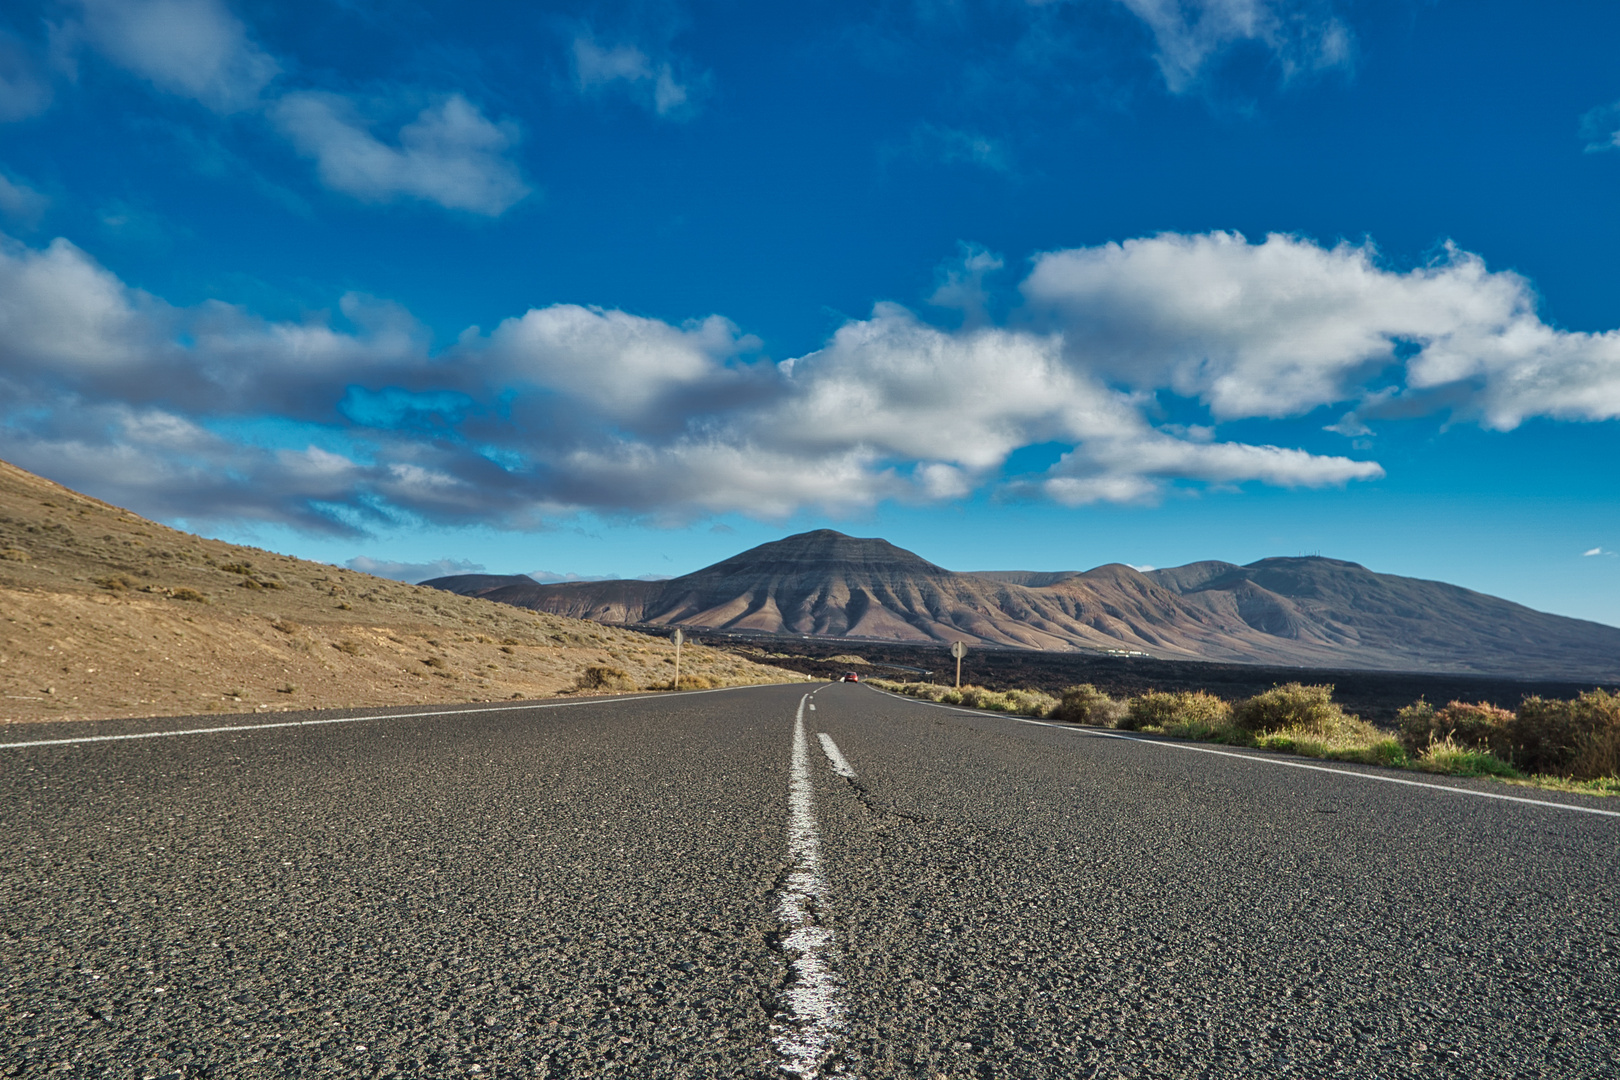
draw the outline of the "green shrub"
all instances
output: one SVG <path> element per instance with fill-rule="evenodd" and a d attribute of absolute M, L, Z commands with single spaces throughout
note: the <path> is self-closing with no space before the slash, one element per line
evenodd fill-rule
<path fill-rule="evenodd" d="M 1620 774 L 1620 700 L 1620 696 L 1598 689 L 1584 693 L 1572 701 L 1531 696 L 1524 699 L 1507 729 L 1513 763 L 1522 771 L 1553 774 L 1578 779 L 1596 779 Z"/>
<path fill-rule="evenodd" d="M 1412 754 L 1420 754 L 1429 744 L 1447 738 L 1458 746 L 1490 753 L 1503 760 L 1511 756 L 1510 726 L 1515 717 L 1512 712 L 1484 702 L 1471 704 L 1454 700 L 1439 711 L 1421 700 L 1400 711 L 1398 717 L 1402 745 Z"/>
<path fill-rule="evenodd" d="M 1353 719 L 1331 700 L 1333 685 L 1304 685 L 1292 682 L 1269 690 L 1239 702 L 1232 710 L 1232 722 L 1240 729 L 1257 734 L 1289 730 L 1321 736 L 1332 736 L 1353 725 Z"/>
<path fill-rule="evenodd" d="M 1117 719 L 1116 726 L 1125 730 L 1139 731 L 1148 728 L 1168 729 L 1172 727 L 1189 726 L 1208 729 L 1226 726 L 1230 721 L 1232 709 L 1224 700 L 1201 690 L 1193 692 L 1180 691 L 1170 692 L 1150 691 L 1127 702 L 1125 714 Z"/>
<path fill-rule="evenodd" d="M 1066 722 L 1099 726 L 1112 726 L 1125 715 L 1125 703 L 1117 701 L 1090 683 L 1069 687 L 1062 691 L 1061 699 L 1049 713 L 1052 718 Z"/>
<path fill-rule="evenodd" d="M 1049 716 L 1059 705 L 1058 699 L 1037 690 L 1016 689 L 1007 692 L 1006 697 L 1012 708 L 1016 714 L 1039 718 Z"/>

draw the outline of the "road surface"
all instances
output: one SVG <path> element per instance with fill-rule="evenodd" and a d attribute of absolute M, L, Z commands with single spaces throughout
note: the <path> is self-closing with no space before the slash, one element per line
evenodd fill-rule
<path fill-rule="evenodd" d="M 0 733 L 0 912 L 0 1074 L 130 1077 L 431 1076 L 526 1077 L 1584 1077 L 1620 1074 L 1620 803 L 1447 778 L 1436 785 L 1523 797 L 1524 803 L 1368 778 L 1419 774 L 1288 767 L 1277 755 L 1220 753 L 931 706 L 855 685 L 806 684 L 633 698 L 357 714 L 13 726 Z M 221 726 L 231 730 L 107 741 L 46 742 Z"/>

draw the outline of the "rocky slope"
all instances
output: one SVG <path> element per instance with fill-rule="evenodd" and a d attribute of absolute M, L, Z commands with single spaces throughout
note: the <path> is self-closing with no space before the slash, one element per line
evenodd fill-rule
<path fill-rule="evenodd" d="M 1323 558 L 1269 558 L 1247 566 L 1211 561 L 1144 573 L 1119 564 L 1081 572 L 952 572 L 886 542 L 819 530 L 768 543 L 683 577 L 661 582 L 622 581 L 539 585 L 524 577 L 497 584 L 454 577 L 423 583 L 540 610 L 611 623 L 679 625 L 713 630 L 938 643 L 956 641 L 1017 648 L 1140 652 L 1163 658 L 1364 669 L 1429 670 L 1610 680 L 1620 676 L 1620 628 L 1551 615 L 1445 583 L 1379 574 L 1353 563 Z"/>
<path fill-rule="evenodd" d="M 540 697 L 570 690 L 588 666 L 615 668 L 625 674 L 610 680 L 618 690 L 668 683 L 674 654 L 668 642 L 611 627 L 459 596 L 178 532 L 0 462 L 0 724 L 34 720 L 258 711 Z M 699 646 L 683 654 L 682 670 L 709 685 L 783 680 L 787 674 Z"/>

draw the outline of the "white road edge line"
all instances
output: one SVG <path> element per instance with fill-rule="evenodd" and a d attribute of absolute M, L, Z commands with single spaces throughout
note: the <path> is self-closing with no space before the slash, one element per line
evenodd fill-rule
<path fill-rule="evenodd" d="M 1172 741 L 1162 741 L 1008 715 L 963 709 L 896 694 L 889 694 L 896 699 L 973 716 L 1014 720 L 1019 723 L 1050 728 L 1078 735 L 1114 739 L 1184 751 L 1208 754 L 1263 764 L 1327 773 L 1339 776 L 1435 790 L 1455 794 L 1609 817 L 1620 818 L 1620 811 L 1615 811 L 1476 790 L 1283 759 L 1246 754 Z"/>
<path fill-rule="evenodd" d="M 857 776 L 855 772 L 830 735 L 823 732 L 816 735 L 833 769 L 839 775 L 852 780 Z"/>
<path fill-rule="evenodd" d="M 647 695 L 597 698 L 584 700 L 504 706 L 494 704 L 480 708 L 442 710 L 328 718 L 259 724 L 221 726 L 208 728 L 93 736 L 5 743 L 0 743 L 0 750 L 22 748 L 136 740 L 229 732 L 257 731 L 270 729 L 355 723 L 373 720 L 392 720 L 425 717 L 465 715 L 483 712 L 524 711 L 673 697 L 669 694 Z M 692 696 L 748 688 L 740 686 L 681 692 L 679 696 Z"/>
<path fill-rule="evenodd" d="M 778 919 L 787 930 L 780 947 L 790 956 L 791 977 L 785 993 L 786 1009 L 771 1025 L 781 1071 L 804 1080 L 816 1079 L 842 1028 L 845 1010 L 839 996 L 839 979 L 834 970 L 836 950 L 831 929 L 819 924 L 816 910 L 827 888 L 820 872 L 820 839 L 814 812 L 814 792 L 804 721 L 808 694 L 799 703 L 794 725 L 789 790 L 788 846 L 792 867 L 778 902 Z"/>

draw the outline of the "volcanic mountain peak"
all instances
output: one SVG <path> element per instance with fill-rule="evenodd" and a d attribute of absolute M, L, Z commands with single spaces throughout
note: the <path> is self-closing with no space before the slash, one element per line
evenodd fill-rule
<path fill-rule="evenodd" d="M 853 537 L 831 529 L 818 529 L 762 544 L 687 576 L 719 574 L 756 573 L 814 574 L 823 573 L 849 574 L 896 573 L 944 575 L 950 572 L 883 539 Z"/>

